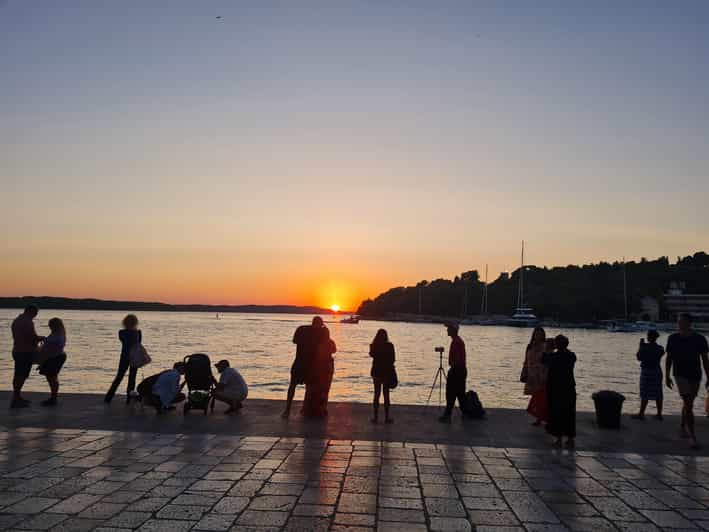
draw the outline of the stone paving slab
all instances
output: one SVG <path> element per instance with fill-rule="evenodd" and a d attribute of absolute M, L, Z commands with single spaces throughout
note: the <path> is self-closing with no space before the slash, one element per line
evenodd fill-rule
<path fill-rule="evenodd" d="M 487 470 L 496 466 L 495 479 L 510 485 L 521 478 L 517 471 L 506 468 L 504 462 L 494 463 L 500 456 L 489 450 L 497 448 L 547 449 L 550 441 L 542 428 L 531 426 L 529 416 L 523 410 L 489 409 L 487 419 L 462 421 L 457 411 L 451 424 L 436 422 L 441 410 L 435 406 L 393 405 L 394 425 L 370 424 L 370 405 L 354 403 L 330 403 L 328 419 L 322 420 L 305 420 L 296 413 L 287 421 L 279 418 L 285 404 L 281 401 L 249 399 L 238 415 L 223 415 L 226 405 L 219 405 L 213 415 L 192 411 L 186 417 L 179 408 L 168 415 L 157 417 L 153 409 L 134 404 L 128 407 L 120 395 L 107 407 L 98 394 L 61 394 L 59 406 L 48 409 L 37 405 L 45 394 L 27 393 L 33 404 L 32 408 L 17 410 L 0 408 L 0 427 L 13 428 L 30 426 L 69 429 L 111 430 L 193 434 L 206 433 L 268 437 L 289 437 L 328 440 L 384 441 L 417 443 L 422 451 L 432 444 L 471 445 L 481 450 Z M 642 423 L 624 416 L 621 430 L 605 430 L 597 428 L 593 412 L 579 412 L 577 418 L 577 449 L 583 451 L 681 454 L 709 456 L 709 419 L 700 415 L 696 416 L 699 440 L 708 443 L 700 451 L 692 451 L 679 436 L 679 418 L 668 415 L 662 423 L 650 417 Z M 153 463 L 163 464 L 165 472 L 175 472 L 189 463 L 190 467 L 209 466 L 216 457 L 201 457 L 198 463 L 194 457 L 167 448 L 135 465 L 127 472 L 142 473 Z M 644 478 L 649 488 L 654 477 L 647 471 L 626 471 L 617 464 L 608 463 L 596 478 L 619 482 L 633 475 L 637 479 Z M 439 475 L 445 470 L 438 456 L 420 454 L 420 474 Z M 90 464 L 93 458 L 89 453 L 105 443 L 88 443 L 80 449 L 72 449 L 76 453 L 86 453 L 79 467 Z M 204 480 L 237 480 L 237 475 L 229 476 L 224 469 Z M 262 467 L 266 469 L 282 458 L 277 453 L 263 458 Z M 355 464 L 364 471 L 368 465 L 367 455 L 360 452 Z M 468 469 L 454 471 L 458 473 L 477 474 L 480 466 L 465 464 Z M 524 469 L 537 470 L 545 469 L 528 457 Z M 337 473 L 339 464 L 334 460 L 322 467 Z M 392 474 L 399 477 L 406 465 L 393 465 Z M 9 404 L 9 392 L 0 392 L 0 403 Z M 666 470 L 664 479 L 671 484 L 673 470 Z M 231 471 L 238 473 L 246 471 L 235 466 Z M 296 402 L 293 411 L 297 412 L 301 404 Z"/>
<path fill-rule="evenodd" d="M 33 427 L 0 430 L 0 530 L 101 531 L 326 531 L 475 531 L 482 532 L 631 531 L 709 530 L 709 457 L 681 455 L 494 447 L 443 443 L 177 432 L 173 433 Z"/>

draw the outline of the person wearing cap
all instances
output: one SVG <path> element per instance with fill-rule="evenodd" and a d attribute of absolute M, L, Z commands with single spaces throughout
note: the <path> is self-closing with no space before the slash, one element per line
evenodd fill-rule
<path fill-rule="evenodd" d="M 242 376 L 236 369 L 232 368 L 227 360 L 221 360 L 214 365 L 220 374 L 219 381 L 216 386 L 216 390 L 214 393 L 214 397 L 219 400 L 228 404 L 229 408 L 224 412 L 228 414 L 236 411 L 241 408 L 243 401 L 247 398 L 248 392 L 248 388 L 246 383 Z"/>
<path fill-rule="evenodd" d="M 639 413 L 631 416 L 633 419 L 644 420 L 646 407 L 651 399 L 656 402 L 657 410 L 656 419 L 662 420 L 663 392 L 663 374 L 661 366 L 661 360 L 665 352 L 664 348 L 656 342 L 660 335 L 656 330 L 649 330 L 647 333 L 647 343 L 644 338 L 640 340 L 639 349 L 637 353 L 637 359 L 641 364 L 641 368 L 639 388 L 641 401 Z"/>
<path fill-rule="evenodd" d="M 451 338 L 448 361 L 450 367 L 447 375 L 446 386 L 446 408 L 439 421 L 449 423 L 455 403 L 457 398 L 459 407 L 463 412 L 466 404 L 465 399 L 467 373 L 465 344 L 459 335 L 459 327 L 457 323 L 450 322 L 446 324 L 447 333 Z"/>

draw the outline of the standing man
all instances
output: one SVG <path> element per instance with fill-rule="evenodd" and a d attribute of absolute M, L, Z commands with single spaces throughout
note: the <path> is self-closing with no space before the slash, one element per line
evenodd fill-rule
<path fill-rule="evenodd" d="M 11 408 L 23 408 L 29 406 L 31 401 L 21 398 L 21 390 L 27 378 L 29 377 L 34 359 L 38 350 L 38 344 L 45 338 L 36 334 L 33 319 L 38 315 L 39 309 L 34 305 L 29 305 L 12 323 L 11 327 L 13 339 L 13 349 L 12 354 L 14 362 L 13 393 L 11 404 Z"/>
<path fill-rule="evenodd" d="M 671 390 L 673 383 L 670 372 L 672 368 L 678 391 L 683 401 L 681 424 L 682 435 L 689 438 L 691 448 L 695 449 L 699 447 L 696 437 L 693 410 L 694 401 L 698 393 L 702 377 L 702 364 L 707 378 L 707 384 L 709 388 L 709 347 L 704 336 L 692 330 L 692 316 L 687 313 L 683 313 L 678 316 L 678 332 L 669 336 L 666 350 L 667 354 L 666 365 L 666 384 Z"/>
<path fill-rule="evenodd" d="M 465 405 L 465 397 L 467 373 L 465 344 L 459 335 L 459 328 L 458 324 L 451 322 L 446 325 L 447 333 L 451 338 L 448 361 L 450 368 L 447 375 L 446 388 L 446 409 L 443 415 L 438 420 L 449 424 L 451 420 L 451 415 L 457 398 L 460 409 L 464 411 Z"/>
<path fill-rule="evenodd" d="M 242 404 L 248 394 L 248 388 L 246 383 L 242 376 L 236 369 L 232 368 L 227 360 L 220 360 L 215 366 L 221 376 L 216 386 L 216 390 L 214 393 L 214 397 L 219 400 L 228 404 L 229 408 L 225 412 L 227 415 L 242 408 Z"/>
<path fill-rule="evenodd" d="M 296 354 L 294 362 L 291 368 L 290 382 L 287 394 L 287 400 L 286 407 L 281 417 L 285 419 L 289 417 L 293 399 L 295 392 L 297 386 L 304 384 L 317 348 L 317 344 L 319 337 L 319 331 L 324 325 L 322 318 L 316 315 L 312 320 L 312 324 L 300 326 L 297 328 L 293 338 L 293 343 L 296 344 Z"/>

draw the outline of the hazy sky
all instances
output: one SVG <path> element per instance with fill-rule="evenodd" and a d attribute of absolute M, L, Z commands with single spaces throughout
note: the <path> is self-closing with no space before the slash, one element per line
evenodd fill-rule
<path fill-rule="evenodd" d="M 386 288 L 490 266 L 491 275 L 518 266 L 520 240 L 527 240 L 529 263 L 549 265 L 685 254 L 709 247 L 709 3 L 704 1 L 398 2 L 66 1 L 0 0 L 0 294 L 87 296 L 183 302 L 333 304 L 352 306 Z"/>

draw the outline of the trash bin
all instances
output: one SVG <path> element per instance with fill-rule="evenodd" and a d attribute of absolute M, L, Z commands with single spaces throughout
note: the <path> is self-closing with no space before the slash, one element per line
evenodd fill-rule
<path fill-rule="evenodd" d="M 620 393 L 608 390 L 602 390 L 591 395 L 595 405 L 597 422 L 598 426 L 604 428 L 619 429 L 621 422 L 621 415 L 622 407 L 625 397 Z"/>

